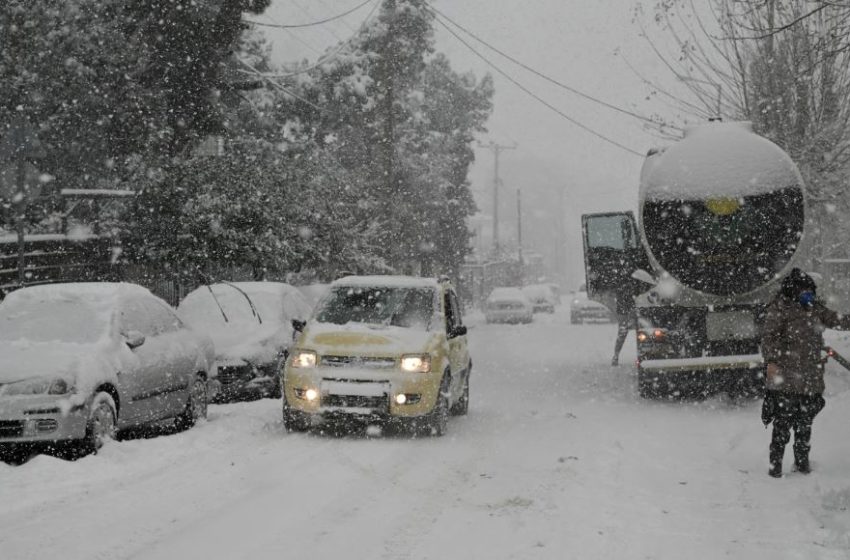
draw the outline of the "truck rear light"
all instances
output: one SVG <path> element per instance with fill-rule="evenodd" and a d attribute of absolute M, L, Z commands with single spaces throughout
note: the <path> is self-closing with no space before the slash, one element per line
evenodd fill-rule
<path fill-rule="evenodd" d="M 657 341 L 663 341 L 667 336 L 667 332 L 663 329 L 657 328 L 650 331 L 641 330 L 637 332 L 637 338 L 638 342 Z"/>

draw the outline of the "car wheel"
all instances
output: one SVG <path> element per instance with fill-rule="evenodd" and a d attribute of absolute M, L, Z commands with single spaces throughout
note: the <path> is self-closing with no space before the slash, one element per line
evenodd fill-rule
<path fill-rule="evenodd" d="M 309 421 L 304 414 L 298 411 L 293 411 L 284 400 L 283 406 L 282 419 L 284 428 L 287 433 L 298 432 L 304 432 L 308 430 L 310 426 Z"/>
<path fill-rule="evenodd" d="M 465 378 L 463 390 L 461 397 L 459 399 L 451 409 L 451 414 L 455 416 L 462 416 L 468 414 L 469 402 L 469 379 L 471 372 L 471 365 Z"/>
<path fill-rule="evenodd" d="M 2 443 L 4 444 L 0 444 L 0 462 L 2 462 L 15 466 L 22 464 L 28 460 L 31 454 L 30 450 L 25 447 L 20 447 L 14 444 Z"/>
<path fill-rule="evenodd" d="M 639 368 L 637 377 L 638 381 L 638 392 L 641 398 L 650 399 L 656 399 L 665 396 L 668 390 L 667 383 L 659 379 L 657 375 L 651 375 Z"/>
<path fill-rule="evenodd" d="M 117 415 L 115 402 L 111 395 L 105 392 L 98 392 L 93 399 L 86 426 L 86 433 L 83 442 L 84 453 L 97 453 L 107 441 L 114 440 L 117 432 Z"/>
<path fill-rule="evenodd" d="M 196 375 L 193 381 L 184 411 L 180 415 L 177 420 L 178 427 L 181 429 L 188 429 L 195 425 L 198 420 L 207 418 L 208 409 L 207 404 L 207 384 L 205 379 L 200 375 Z"/>
<path fill-rule="evenodd" d="M 571 315 L 570 320 L 571 324 L 581 324 L 582 321 L 581 320 L 577 315 Z"/>

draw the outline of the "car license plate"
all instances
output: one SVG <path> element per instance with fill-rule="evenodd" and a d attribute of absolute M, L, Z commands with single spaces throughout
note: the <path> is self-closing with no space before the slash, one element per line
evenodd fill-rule
<path fill-rule="evenodd" d="M 706 317 L 706 332 L 708 339 L 713 341 L 726 340 L 739 340 L 756 338 L 756 328 L 754 318 L 751 312 L 744 311 L 736 311 L 732 312 L 715 312 L 709 313 Z"/>
<path fill-rule="evenodd" d="M 376 397 L 382 396 L 390 393 L 390 387 L 389 383 L 383 382 L 359 382 L 341 381 L 323 380 L 321 383 L 321 394 L 353 396 Z"/>

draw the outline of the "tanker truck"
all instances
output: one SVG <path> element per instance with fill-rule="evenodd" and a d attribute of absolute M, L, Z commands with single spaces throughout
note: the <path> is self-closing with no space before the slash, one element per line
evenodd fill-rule
<path fill-rule="evenodd" d="M 632 211 L 582 215 L 586 282 L 589 296 L 614 310 L 616 298 L 635 295 L 638 387 L 642 397 L 675 396 L 719 388 L 738 393 L 759 391 L 763 385 L 764 366 L 760 349 L 765 307 L 778 291 L 780 279 L 803 259 L 807 252 L 805 187 L 797 166 L 781 148 L 753 132 L 750 123 L 712 123 L 688 129 L 683 138 L 666 148 L 649 150 L 641 170 L 637 221 Z"/>

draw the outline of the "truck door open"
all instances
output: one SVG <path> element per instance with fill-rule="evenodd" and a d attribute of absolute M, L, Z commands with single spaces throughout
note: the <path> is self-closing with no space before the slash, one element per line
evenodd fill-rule
<path fill-rule="evenodd" d="M 621 212 L 590 214 L 582 215 L 582 227 L 586 284 L 589 298 L 604 304 L 615 311 L 615 295 L 617 287 L 628 281 L 632 273 L 639 268 L 646 270 L 648 266 L 648 259 L 641 243 L 633 212 Z"/>

